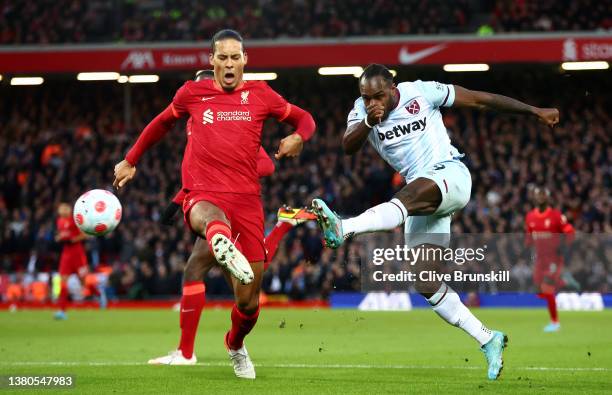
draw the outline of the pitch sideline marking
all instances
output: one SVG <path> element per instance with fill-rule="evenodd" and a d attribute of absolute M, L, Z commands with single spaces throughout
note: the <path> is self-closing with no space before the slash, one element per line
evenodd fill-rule
<path fill-rule="evenodd" d="M 430 366 L 408 365 L 381 365 L 359 364 L 268 364 L 255 364 L 255 366 L 265 368 L 295 368 L 314 369 L 318 368 L 325 369 L 447 369 L 470 370 L 482 369 L 482 367 L 470 366 Z M 13 362 L 0 362 L 0 366 L 147 366 L 148 364 L 144 362 L 113 362 L 107 361 L 77 362 L 55 361 L 44 362 L 44 361 L 17 361 Z M 513 370 L 542 371 L 592 371 L 607 372 L 612 371 L 612 368 L 598 367 L 547 367 L 530 366 L 526 367 L 509 367 Z M 195 366 L 203 366 L 216 367 L 231 366 L 230 362 L 200 362 Z"/>

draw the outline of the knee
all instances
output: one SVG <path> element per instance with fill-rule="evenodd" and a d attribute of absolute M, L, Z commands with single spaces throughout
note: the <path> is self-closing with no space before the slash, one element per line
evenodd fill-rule
<path fill-rule="evenodd" d="M 236 302 L 236 307 L 237 305 L 238 310 L 245 314 L 249 315 L 255 313 L 257 310 L 259 306 L 259 302 L 258 297 L 252 297 L 254 298 L 246 299 L 244 300 L 239 298 Z"/>
<path fill-rule="evenodd" d="M 401 201 L 406 208 L 408 210 L 409 210 L 409 206 L 415 205 L 413 204 L 418 201 L 418 194 L 416 190 L 405 187 L 395 194 L 394 198 L 395 198 Z"/>

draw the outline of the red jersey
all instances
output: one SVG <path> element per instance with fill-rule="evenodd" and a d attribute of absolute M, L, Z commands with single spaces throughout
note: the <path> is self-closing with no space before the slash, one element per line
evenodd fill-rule
<path fill-rule="evenodd" d="M 275 166 L 272 160 L 265 151 L 262 146 L 258 152 L 257 161 L 257 173 L 260 178 L 268 176 L 274 173 Z M 186 195 L 184 189 L 180 189 L 172 200 L 175 203 L 181 205 L 183 202 Z"/>
<path fill-rule="evenodd" d="M 527 215 L 525 221 L 525 225 L 527 236 L 527 243 L 534 245 L 537 260 L 559 260 L 559 248 L 563 240 L 560 234 L 565 234 L 574 235 L 574 229 L 572 225 L 568 223 L 566 218 L 559 210 L 549 207 L 544 212 L 540 212 L 538 208 L 531 210 Z"/>
<path fill-rule="evenodd" d="M 268 117 L 273 117 L 281 121 L 288 116 L 291 110 L 291 105 L 263 81 L 247 81 L 233 91 L 227 92 L 218 87 L 212 79 L 200 81 L 188 81 L 177 91 L 172 103 L 172 109 L 175 116 L 179 117 L 190 115 L 187 143 L 182 164 L 182 180 L 184 189 L 214 192 L 225 192 L 255 194 L 260 194 L 259 177 L 257 171 L 257 159 L 260 148 L 263 123 Z"/>
<path fill-rule="evenodd" d="M 60 237 L 59 241 L 63 243 L 64 250 L 69 249 L 78 248 L 82 247 L 82 242 L 78 242 L 74 243 L 70 242 L 71 239 L 78 237 L 81 233 L 80 229 L 77 226 L 72 216 L 67 217 L 59 217 L 56 222 L 56 226 Z"/>

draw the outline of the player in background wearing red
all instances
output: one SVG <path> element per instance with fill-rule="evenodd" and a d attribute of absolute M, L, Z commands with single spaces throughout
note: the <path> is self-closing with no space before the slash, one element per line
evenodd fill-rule
<path fill-rule="evenodd" d="M 536 207 L 527 214 L 525 221 L 526 235 L 526 242 L 528 246 L 533 246 L 535 254 L 535 264 L 533 270 L 533 282 L 540 291 L 538 297 L 546 300 L 551 322 L 543 328 L 545 332 L 555 332 L 560 330 L 560 326 L 555 297 L 556 291 L 566 285 L 570 285 L 574 287 L 579 287 L 579 285 L 569 272 L 563 272 L 564 259 L 560 250 L 564 242 L 570 242 L 575 232 L 572 225 L 568 223 L 566 217 L 557 209 L 550 207 L 550 192 L 547 188 L 536 187 L 533 192 L 533 198 Z"/>
<path fill-rule="evenodd" d="M 243 73 L 247 58 L 240 34 L 231 30 L 222 30 L 213 36 L 210 62 L 214 70 L 215 80 L 187 81 L 177 92 L 171 104 L 146 127 L 123 161 L 115 166 L 115 186 L 121 188 L 134 177 L 137 163 L 143 153 L 172 129 L 176 120 L 185 116 L 190 116 L 190 128 L 182 166 L 182 184 L 186 194 L 183 205 L 186 224 L 199 236 L 206 239 L 207 258 L 186 266 L 180 315 L 181 337 L 178 349 L 163 357 L 151 360 L 150 363 L 186 365 L 196 364 L 193 344 L 204 301 L 205 288 L 201 274 L 215 261 L 232 274 L 235 303 L 231 313 L 231 329 L 226 333 L 225 342 L 236 375 L 241 378 L 255 379 L 255 370 L 243 341 L 255 325 L 259 314 L 259 295 L 266 254 L 263 239 L 263 212 L 256 163 L 257 153 L 260 148 L 263 122 L 271 116 L 294 127 L 295 132 L 281 140 L 276 159 L 296 156 L 302 151 L 304 141 L 311 137 L 315 129 L 314 120 L 309 113 L 289 103 L 262 81 L 243 81 Z"/>
<path fill-rule="evenodd" d="M 59 266 L 59 274 L 61 278 L 61 283 L 59 296 L 57 302 L 59 309 L 55 314 L 54 318 L 60 320 L 65 320 L 69 294 L 67 283 L 68 277 L 72 274 L 77 274 L 83 285 L 85 277 L 88 273 L 87 259 L 84 247 L 82 243 L 87 237 L 77 226 L 73 219 L 71 206 L 66 203 L 60 203 L 58 207 L 58 217 L 56 223 L 57 233 L 54 240 L 62 244 L 62 249 Z M 95 295 L 99 297 L 101 309 L 106 306 L 106 299 L 104 291 L 93 287 L 90 291 Z"/>

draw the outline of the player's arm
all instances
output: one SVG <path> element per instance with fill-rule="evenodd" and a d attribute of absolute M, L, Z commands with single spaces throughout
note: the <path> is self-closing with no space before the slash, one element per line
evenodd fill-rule
<path fill-rule="evenodd" d="M 566 216 L 562 214 L 561 213 L 560 226 L 560 230 L 561 232 L 564 236 L 564 241 L 566 245 L 570 245 L 574 241 L 575 235 L 575 229 L 567 220 Z"/>
<path fill-rule="evenodd" d="M 71 238 L 70 241 L 72 243 L 76 243 L 80 242 L 89 238 L 85 233 L 81 232 L 76 236 Z"/>
<path fill-rule="evenodd" d="M 294 128 L 294 133 L 282 139 L 280 143 L 278 151 L 275 155 L 275 159 L 279 159 L 285 157 L 294 157 L 300 154 L 303 147 L 303 143 L 311 138 L 315 131 L 316 127 L 315 121 L 310 113 L 295 105 L 288 103 L 287 104 L 286 116 L 279 118 L 279 121 L 289 124 Z"/>
<path fill-rule="evenodd" d="M 290 125 L 294 128 L 294 133 L 282 139 L 275 157 L 277 159 L 285 157 L 295 157 L 301 152 L 304 142 L 311 138 L 315 131 L 316 127 L 315 121 L 310 113 L 297 106 L 286 101 L 281 95 L 276 92 L 266 84 L 264 83 L 263 93 L 265 96 L 264 98 L 268 105 L 268 115 L 274 117 L 280 122 L 286 123 Z"/>
<path fill-rule="evenodd" d="M 541 108 L 529 105 L 518 100 L 502 95 L 479 91 L 470 90 L 454 84 L 455 97 L 454 102 L 454 106 L 496 111 L 503 113 L 523 114 L 536 116 L 540 121 L 550 127 L 555 126 L 559 121 L 559 111 L 555 108 Z"/>
<path fill-rule="evenodd" d="M 125 158 L 115 166 L 114 171 L 115 179 L 113 183 L 114 187 L 121 188 L 134 177 L 136 170 L 135 166 L 141 157 L 148 149 L 159 141 L 168 131 L 172 129 L 179 116 L 176 112 L 172 104 L 171 104 L 148 124 L 142 132 L 136 142 L 128 152 Z"/>
<path fill-rule="evenodd" d="M 351 155 L 359 151 L 366 141 L 373 126 L 380 122 L 380 120 L 384 115 L 384 106 L 379 103 L 373 103 L 365 108 L 365 113 L 364 115 L 362 104 L 356 104 L 347 119 L 347 128 L 343 136 L 342 143 L 343 149 L 346 154 Z"/>
<path fill-rule="evenodd" d="M 261 146 L 257 156 L 257 173 L 260 178 L 263 177 L 269 176 L 274 173 L 275 169 L 274 163 L 262 146 Z"/>

